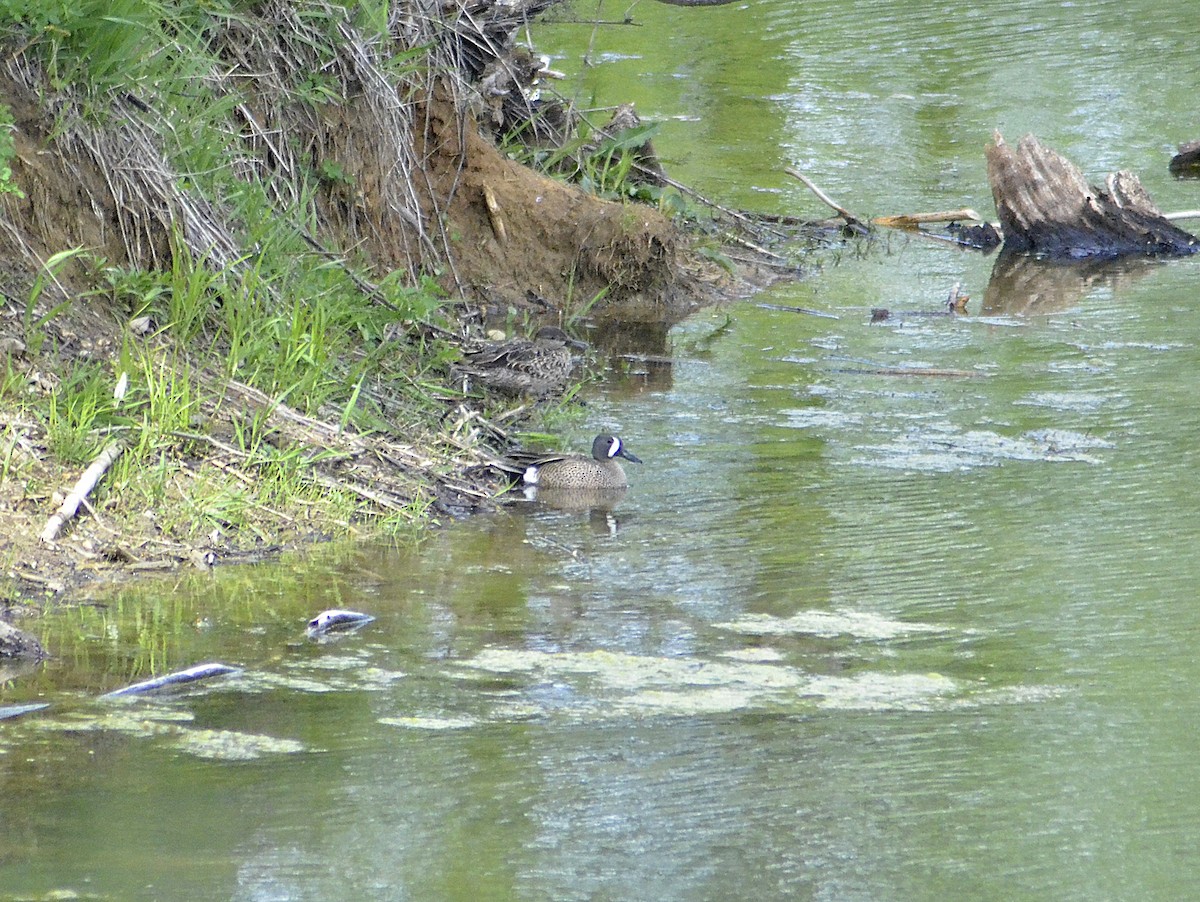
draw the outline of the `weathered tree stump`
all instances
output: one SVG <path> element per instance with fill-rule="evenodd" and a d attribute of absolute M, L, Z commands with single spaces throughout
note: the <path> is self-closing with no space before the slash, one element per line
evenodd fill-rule
<path fill-rule="evenodd" d="M 1164 218 L 1134 174 L 1122 170 L 1107 177 L 1105 191 L 1089 185 L 1076 166 L 1029 134 L 1022 138 L 1015 149 L 1006 144 L 998 131 L 986 151 L 988 175 L 1003 231 L 1005 250 L 1035 253 L 1059 259 L 1113 258 L 1125 256 L 1174 256 L 1191 254 L 1200 249 L 1200 239 L 1178 228 Z"/>

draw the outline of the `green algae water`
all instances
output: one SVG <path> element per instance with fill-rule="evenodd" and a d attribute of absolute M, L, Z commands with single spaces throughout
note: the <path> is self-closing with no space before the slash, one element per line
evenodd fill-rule
<path fill-rule="evenodd" d="M 0 898 L 387 900 L 505 899 L 1170 900 L 1191 897 L 1200 827 L 1200 764 L 1197 760 L 1200 494 L 1197 483 L 1200 262 L 1187 261 L 1086 270 L 999 272 L 994 259 L 894 234 L 832 255 L 807 279 L 675 326 L 670 366 L 633 359 L 593 391 L 570 439 L 583 450 L 597 431 L 616 431 L 640 459 L 624 501 L 612 511 L 563 511 L 526 504 L 447 527 L 416 548 L 321 548 L 301 561 L 130 585 L 118 595 L 35 623 L 57 658 L 0 686 L 0 705 L 50 704 L 0 723 Z M 1137 170 L 1163 209 L 1196 208 L 1200 182 L 1171 180 L 1165 166 L 1176 142 L 1194 138 L 1197 21 L 1167 3 L 897 2 L 768 2 L 704 10 L 636 4 L 631 25 L 599 29 L 563 22 L 532 29 L 573 90 L 604 105 L 634 100 L 643 118 L 664 122 L 655 144 L 676 177 L 728 205 L 819 217 L 826 211 L 781 168 L 799 166 L 844 204 L 869 215 L 969 205 L 991 216 L 981 148 L 997 127 L 1012 141 L 1031 130 L 1098 178 L 1116 167 Z M 102 700 L 98 696 L 150 674 L 220 660 L 242 671 L 162 696 Z M 314 642 L 304 623 L 326 608 L 365 610 L 377 619 L 359 631 Z M 953 283 L 971 296 L 966 316 L 936 315 Z"/>

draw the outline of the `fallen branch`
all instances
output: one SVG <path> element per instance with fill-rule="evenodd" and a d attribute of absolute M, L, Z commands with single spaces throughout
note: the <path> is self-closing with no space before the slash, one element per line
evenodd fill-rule
<path fill-rule="evenodd" d="M 66 584 L 61 580 L 40 575 L 25 568 L 16 567 L 8 574 L 20 580 L 42 587 L 53 594 L 62 594 L 66 589 Z"/>
<path fill-rule="evenodd" d="M 117 440 L 106 446 L 83 474 L 56 514 L 49 519 L 39 538 L 43 542 L 47 543 L 55 541 L 63 526 L 74 517 L 80 506 L 104 474 L 124 450 L 124 440 Z"/>
<path fill-rule="evenodd" d="M 394 511 L 402 511 L 408 508 L 413 502 L 413 498 L 407 498 L 386 490 L 375 490 L 345 477 L 337 479 L 319 474 L 309 478 L 316 484 L 320 485 L 332 491 L 346 491 L 374 504 L 383 509 Z"/>
<path fill-rule="evenodd" d="M 773 304 L 771 303 L 759 303 L 754 306 L 763 309 L 776 310 L 813 316 L 830 319 L 839 319 L 840 317 L 835 314 L 803 307 Z"/>
<path fill-rule="evenodd" d="M 14 718 L 25 714 L 43 710 L 49 707 L 49 703 L 32 703 L 28 704 L 14 705 L 0 707 L 0 720 L 4 720 Z"/>
<path fill-rule="evenodd" d="M 805 175 L 794 168 L 786 167 L 783 171 L 802 182 L 820 200 L 836 212 L 850 225 L 858 229 L 867 230 L 863 218 L 856 216 L 837 203 Z"/>
<path fill-rule="evenodd" d="M 922 224 L 929 224 L 964 221 L 962 220 L 981 222 L 982 218 L 975 210 L 967 208 L 957 210 L 895 215 L 872 218 L 871 223 L 878 226 L 901 229 L 913 229 Z"/>

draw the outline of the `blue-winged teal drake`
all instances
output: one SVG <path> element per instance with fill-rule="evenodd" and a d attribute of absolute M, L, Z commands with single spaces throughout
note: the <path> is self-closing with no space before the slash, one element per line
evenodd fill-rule
<path fill-rule="evenodd" d="M 515 462 L 524 464 L 523 483 L 546 489 L 609 490 L 627 488 L 627 477 L 617 458 L 622 458 L 640 464 L 640 459 L 625 449 L 622 439 L 612 435 L 602 434 L 594 439 L 590 456 L 578 454 L 516 455 L 511 459 Z"/>
<path fill-rule="evenodd" d="M 582 350 L 586 348 L 585 344 L 573 339 L 558 327 L 546 326 L 538 330 L 533 339 L 515 339 L 490 345 L 480 350 L 467 353 L 464 362 L 456 367 L 457 372 L 476 379 L 489 388 L 506 394 L 542 396 L 562 393 L 568 388 L 571 374 L 577 362 L 571 349 Z"/>

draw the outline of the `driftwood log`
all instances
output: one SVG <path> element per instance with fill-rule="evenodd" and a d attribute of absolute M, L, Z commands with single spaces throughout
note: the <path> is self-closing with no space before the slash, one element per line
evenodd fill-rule
<path fill-rule="evenodd" d="M 1200 239 L 1176 227 L 1157 209 L 1135 175 L 1124 170 L 1108 176 L 1104 190 L 1089 185 L 1078 167 L 1028 134 L 1013 148 L 1008 146 L 998 131 L 986 151 L 988 177 L 1003 230 L 1005 250 L 1034 253 L 1060 259 L 1114 258 L 1128 256 L 1180 256 L 1200 251 Z"/>
<path fill-rule="evenodd" d="M 49 519 L 39 537 L 42 542 L 48 543 L 56 540 L 62 528 L 76 513 L 100 479 L 124 450 L 124 441 L 118 440 L 107 445 L 80 478 L 71 492 L 61 506 L 58 512 Z"/>

